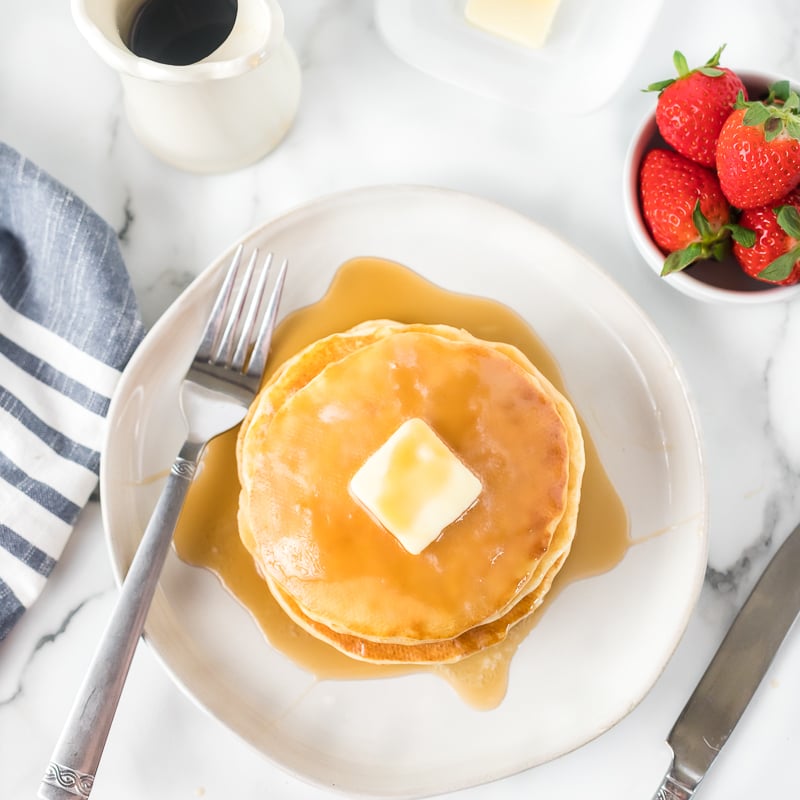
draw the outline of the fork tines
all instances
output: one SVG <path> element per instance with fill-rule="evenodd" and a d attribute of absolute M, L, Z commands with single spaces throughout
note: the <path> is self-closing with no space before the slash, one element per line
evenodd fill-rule
<path fill-rule="evenodd" d="M 272 269 L 273 253 L 267 254 L 261 267 L 257 267 L 259 251 L 255 248 L 243 269 L 243 245 L 239 244 L 226 274 L 208 321 L 197 356 L 212 363 L 225 365 L 232 370 L 251 377 L 260 377 L 265 365 L 287 269 L 286 258 L 281 264 L 272 289 L 268 293 L 267 286 Z"/>

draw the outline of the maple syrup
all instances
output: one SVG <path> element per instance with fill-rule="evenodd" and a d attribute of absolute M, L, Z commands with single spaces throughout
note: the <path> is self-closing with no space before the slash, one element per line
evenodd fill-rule
<path fill-rule="evenodd" d="M 177 66 L 183 66 L 195 63 L 208 56 L 222 44 L 231 32 L 236 19 L 238 4 L 237 0 L 146 0 L 134 13 L 126 43 L 129 49 L 137 56 L 161 63 Z"/>
<path fill-rule="evenodd" d="M 271 595 L 239 537 L 236 520 L 239 490 L 235 452 L 236 429 L 210 442 L 188 497 L 174 536 L 177 553 L 185 562 L 211 570 L 234 597 L 250 612 L 272 646 L 320 679 L 354 679 L 379 678 L 416 672 L 432 672 L 445 680 L 474 708 L 496 708 L 506 693 L 509 666 L 514 653 L 560 590 L 572 582 L 606 572 L 622 560 L 630 544 L 627 514 L 603 467 L 594 444 L 583 425 L 586 462 L 576 534 L 571 551 L 539 610 L 512 628 L 504 641 L 451 665 L 380 665 L 354 660 L 301 629 L 285 613 Z M 555 360 L 524 320 L 498 301 L 450 292 L 436 286 L 401 265 L 381 259 L 363 257 L 346 262 L 337 273 L 327 294 L 318 302 L 289 314 L 276 329 L 266 378 L 288 358 L 313 341 L 370 319 L 390 319 L 405 323 L 445 324 L 463 328 L 481 339 L 506 342 L 519 348 L 562 393 L 566 392 Z"/>

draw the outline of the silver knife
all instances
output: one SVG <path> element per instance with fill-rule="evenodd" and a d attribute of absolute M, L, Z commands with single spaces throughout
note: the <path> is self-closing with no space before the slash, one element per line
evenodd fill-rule
<path fill-rule="evenodd" d="M 673 752 L 672 763 L 653 800 L 689 800 L 705 775 L 743 713 L 800 610 L 800 525 L 798 525 L 775 554 L 737 616 L 697 687 L 672 728 L 667 741 Z"/>

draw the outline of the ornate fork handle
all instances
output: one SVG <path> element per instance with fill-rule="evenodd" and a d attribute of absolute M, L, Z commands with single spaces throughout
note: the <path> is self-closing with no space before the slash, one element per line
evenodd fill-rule
<path fill-rule="evenodd" d="M 42 800 L 72 800 L 89 797 L 97 769 L 132 660 L 186 494 L 193 478 L 202 445 L 186 442 L 175 462 L 123 583 L 118 600 L 103 637 L 75 700 L 72 710 L 43 777 L 38 794 Z"/>

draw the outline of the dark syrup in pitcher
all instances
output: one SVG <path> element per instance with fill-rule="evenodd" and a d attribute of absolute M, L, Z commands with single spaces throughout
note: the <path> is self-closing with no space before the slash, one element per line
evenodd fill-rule
<path fill-rule="evenodd" d="M 238 0 L 146 0 L 135 12 L 126 43 L 129 49 L 137 56 L 170 65 L 181 66 L 192 64 L 201 60 L 218 48 L 231 32 L 236 18 Z"/>

